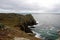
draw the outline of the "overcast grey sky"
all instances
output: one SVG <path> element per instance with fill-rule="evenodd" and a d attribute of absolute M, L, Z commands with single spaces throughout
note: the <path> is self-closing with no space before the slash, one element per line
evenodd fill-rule
<path fill-rule="evenodd" d="M 0 12 L 36 12 L 41 13 L 50 12 L 48 13 L 55 12 L 60 13 L 60 0 L 0 0 Z"/>

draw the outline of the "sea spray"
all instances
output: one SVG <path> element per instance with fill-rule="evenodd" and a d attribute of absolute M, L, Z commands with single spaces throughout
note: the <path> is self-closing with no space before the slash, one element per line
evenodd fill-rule
<path fill-rule="evenodd" d="M 36 33 L 35 37 L 40 38 L 41 38 L 40 34 L 34 31 L 32 31 L 35 35 Z"/>

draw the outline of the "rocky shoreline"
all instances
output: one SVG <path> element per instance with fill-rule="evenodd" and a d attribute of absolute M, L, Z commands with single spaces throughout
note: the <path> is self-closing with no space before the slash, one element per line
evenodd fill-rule
<path fill-rule="evenodd" d="M 40 39 L 33 36 L 35 35 L 28 26 L 38 25 L 37 24 L 35 20 L 31 14 L 21 15 L 23 14 L 10 13 L 0 13 L 0 39 L 2 40 L 41 40 L 41 37 Z M 35 27 L 30 27 L 33 28 Z M 2 37 L 2 35 L 3 35 L 3 36 Z M 22 39 L 22 38 L 23 38 L 24 39 Z"/>

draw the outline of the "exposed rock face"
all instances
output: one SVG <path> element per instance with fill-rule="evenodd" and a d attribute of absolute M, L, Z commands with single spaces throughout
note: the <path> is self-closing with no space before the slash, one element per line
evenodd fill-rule
<path fill-rule="evenodd" d="M 19 37 L 21 37 L 26 38 L 30 40 L 41 40 L 37 38 L 36 38 L 33 36 L 28 35 L 27 33 L 31 33 L 32 35 L 32 32 L 30 28 L 27 27 L 29 26 L 36 25 L 36 21 L 35 20 L 31 14 L 24 15 L 18 14 L 13 14 L 15 13 L 11 14 L 0 14 L 0 24 L 1 22 L 0 27 L 0 40 L 15 40 L 12 38 Z M 19 39 L 21 38 L 17 38 Z M 18 39 L 14 39 L 16 40 Z M 3 30 L 2 31 L 2 29 L 3 29 Z"/>
<path fill-rule="evenodd" d="M 31 14 L 24 15 L 18 14 L 13 14 L 15 13 L 11 14 L 0 14 L 0 23 L 2 23 L 9 26 L 9 25 L 12 26 L 19 27 L 21 30 L 26 32 L 27 33 L 32 33 L 31 29 L 27 27 L 29 26 L 36 25 L 36 21 L 35 20 Z"/>
<path fill-rule="evenodd" d="M 26 18 L 27 23 L 29 26 L 36 25 L 36 21 L 35 20 L 31 14 L 26 14 L 28 15 L 25 15 L 27 19 Z"/>
<path fill-rule="evenodd" d="M 28 34 L 23 31 L 19 30 L 15 28 L 10 27 L 12 28 L 5 28 L 6 26 L 3 27 L 2 25 L 2 28 L 0 30 L 0 40 L 41 40 L 37 38 L 36 38 L 33 36 L 28 35 Z M 0 26 L 1 26 L 1 25 L 0 24 Z M 3 30 L 2 31 L 2 29 L 3 29 Z"/>

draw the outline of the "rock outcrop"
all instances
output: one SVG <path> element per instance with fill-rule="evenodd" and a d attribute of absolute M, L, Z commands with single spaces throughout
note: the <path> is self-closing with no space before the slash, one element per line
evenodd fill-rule
<path fill-rule="evenodd" d="M 18 27 L 21 29 L 21 30 L 26 32 L 27 33 L 31 32 L 32 33 L 31 29 L 28 28 L 28 26 L 36 25 L 36 21 L 35 20 L 31 14 L 24 15 L 18 14 L 13 14 L 15 13 L 11 14 L 0 14 L 0 23 L 2 23 L 9 26 L 9 25 L 15 27 L 13 26 Z"/>
<path fill-rule="evenodd" d="M 31 26 L 36 25 L 36 21 L 35 20 L 31 14 L 24 15 L 20 14 L 11 13 L 5 14 L 7 13 L 0 13 L 0 24 L 1 22 L 0 27 L 0 39 L 3 40 L 14 40 L 15 37 L 19 37 L 20 39 L 20 37 L 25 38 L 31 40 L 42 40 L 40 39 L 39 39 L 33 36 L 30 36 L 30 34 L 34 34 L 33 33 L 29 27 L 27 26 Z M 29 32 L 29 36 L 28 34 Z"/>

